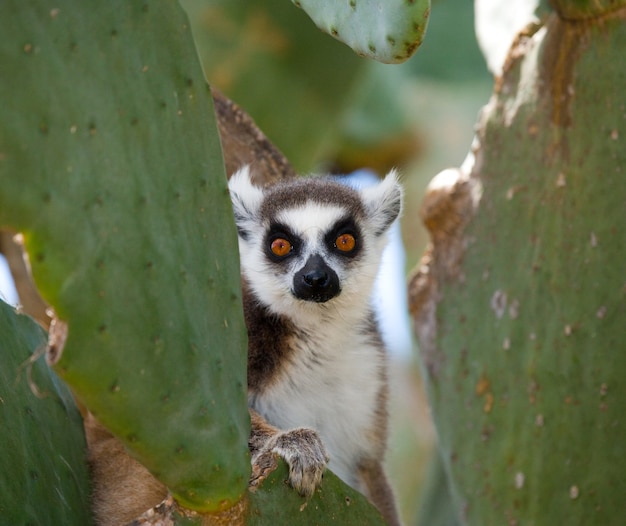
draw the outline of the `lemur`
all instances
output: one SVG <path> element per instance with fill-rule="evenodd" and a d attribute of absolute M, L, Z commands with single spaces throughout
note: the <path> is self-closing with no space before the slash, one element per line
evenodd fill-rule
<path fill-rule="evenodd" d="M 231 176 L 229 187 L 238 231 L 245 316 L 249 337 L 248 362 L 248 400 L 253 423 L 250 444 L 253 464 L 261 463 L 262 456 L 273 451 L 285 458 L 290 466 L 290 482 L 302 495 L 311 495 L 319 483 L 329 457 L 329 468 L 345 482 L 366 495 L 379 509 L 389 524 L 399 525 L 393 494 L 382 466 L 387 436 L 387 382 L 385 352 L 372 305 L 372 292 L 388 230 L 401 211 L 402 191 L 394 171 L 375 187 L 357 190 L 346 186 L 329 177 L 296 179 L 262 189 L 252 184 L 248 167 Z"/>
<path fill-rule="evenodd" d="M 348 484 L 366 495 L 392 526 L 399 525 L 393 494 L 383 468 L 387 431 L 387 382 L 385 352 L 372 306 L 372 292 L 388 230 L 401 211 L 402 191 L 393 171 L 377 186 L 355 191 L 329 177 L 296 179 L 282 182 L 263 189 L 252 184 L 248 167 L 232 175 L 229 185 L 239 240 L 244 311 L 249 338 L 248 359 L 248 400 L 252 426 L 249 442 L 253 467 L 251 485 L 257 484 L 274 463 L 275 452 L 289 463 L 291 485 L 304 496 L 311 496 L 321 482 L 326 466 Z M 168 490 L 126 452 L 122 445 L 88 413 L 85 424 L 94 484 L 94 510 L 98 526 L 124 524 L 165 499 Z"/>

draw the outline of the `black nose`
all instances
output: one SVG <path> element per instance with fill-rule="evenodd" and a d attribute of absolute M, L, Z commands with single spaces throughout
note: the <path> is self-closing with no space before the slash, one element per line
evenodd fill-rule
<path fill-rule="evenodd" d="M 325 302 L 338 295 L 340 291 L 339 278 L 333 269 L 328 266 L 322 257 L 318 255 L 314 255 L 309 258 L 304 266 L 295 274 L 294 279 L 293 293 L 298 298 L 307 301 L 320 302 Z"/>
<path fill-rule="evenodd" d="M 303 278 L 306 284 L 312 287 L 322 288 L 326 287 L 329 281 L 329 277 L 328 273 L 320 269 L 315 269 L 303 275 Z"/>

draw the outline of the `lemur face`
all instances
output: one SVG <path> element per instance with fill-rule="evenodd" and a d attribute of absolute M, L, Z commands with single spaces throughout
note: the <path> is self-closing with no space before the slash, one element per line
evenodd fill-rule
<path fill-rule="evenodd" d="M 344 209 L 334 206 L 320 207 L 318 203 L 308 201 L 294 207 L 279 211 L 271 219 L 265 233 L 263 245 L 266 251 L 267 259 L 275 274 L 281 274 L 291 280 L 291 294 L 301 300 L 322 303 L 330 300 L 340 294 L 342 289 L 340 275 L 344 276 L 359 255 L 362 239 L 360 230 L 353 219 L 346 214 Z"/>
<path fill-rule="evenodd" d="M 229 184 L 239 236 L 239 244 L 242 272 L 258 300 L 280 314 L 294 314 L 301 304 L 348 304 L 370 294 L 372 284 L 377 272 L 381 253 L 385 243 L 384 234 L 401 210 L 401 190 L 393 173 L 377 186 L 360 191 L 345 186 L 329 178 L 305 178 L 280 183 L 264 189 L 252 185 L 247 167 L 232 176 Z"/>

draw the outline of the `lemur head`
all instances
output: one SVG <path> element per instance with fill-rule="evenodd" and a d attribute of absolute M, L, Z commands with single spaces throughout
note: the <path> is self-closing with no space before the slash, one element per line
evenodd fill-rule
<path fill-rule="evenodd" d="M 305 178 L 281 182 L 263 189 L 251 184 L 248 166 L 231 176 L 229 185 L 239 237 L 239 244 L 242 272 L 257 299 L 275 313 L 294 317 L 302 308 L 311 309 L 313 305 L 330 305 L 357 308 L 362 304 L 367 305 L 386 239 L 385 233 L 401 211 L 402 191 L 393 171 L 376 186 L 358 190 L 346 186 L 330 178 Z"/>

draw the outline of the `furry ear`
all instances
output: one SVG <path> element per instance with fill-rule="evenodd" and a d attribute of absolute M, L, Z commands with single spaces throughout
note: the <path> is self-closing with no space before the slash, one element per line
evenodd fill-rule
<path fill-rule="evenodd" d="M 254 226 L 258 223 L 258 213 L 264 198 L 263 191 L 258 187 L 253 185 L 251 179 L 249 166 L 246 165 L 232 175 L 229 181 L 228 185 L 233 207 L 234 216 L 240 238 L 247 239 Z"/>
<path fill-rule="evenodd" d="M 392 169 L 381 182 L 374 186 L 364 188 L 361 192 L 366 208 L 368 216 L 374 230 L 375 235 L 380 236 L 390 227 L 393 222 L 400 214 L 402 207 L 402 201 L 403 193 L 401 185 L 398 181 L 397 172 Z"/>

